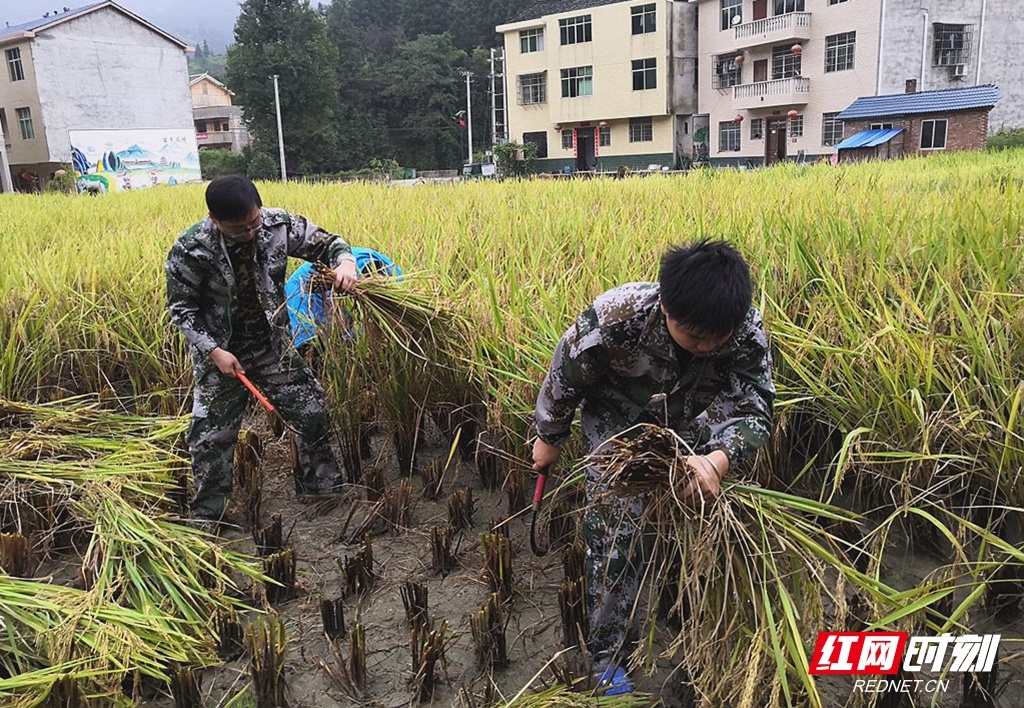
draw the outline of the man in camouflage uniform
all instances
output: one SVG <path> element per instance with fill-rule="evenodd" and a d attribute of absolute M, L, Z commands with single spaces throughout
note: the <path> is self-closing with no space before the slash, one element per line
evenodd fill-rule
<path fill-rule="evenodd" d="M 264 208 L 255 184 L 241 176 L 227 176 L 212 181 L 205 194 L 210 217 L 188 228 L 174 243 L 165 265 L 169 316 L 186 338 L 192 357 L 195 384 L 192 421 L 187 432 L 196 490 L 192 513 L 199 519 L 222 519 L 232 484 L 233 451 L 249 394 L 234 374 L 244 372 L 297 431 L 300 477 L 295 481 L 299 493 L 318 494 L 334 492 L 340 481 L 340 470 L 330 445 L 330 429 L 323 390 L 292 346 L 284 290 L 288 256 L 325 263 L 334 270 L 336 287 L 350 291 L 356 283 L 356 264 L 350 248 L 340 237 L 321 229 L 303 217 L 278 209 Z"/>
<path fill-rule="evenodd" d="M 681 435 L 697 453 L 687 459 L 695 478 L 682 491 L 681 498 L 715 498 L 725 473 L 752 455 L 765 442 L 772 425 L 774 393 L 768 344 L 759 312 L 751 306 L 752 290 L 748 266 L 740 254 L 724 242 L 703 242 L 671 249 L 662 257 L 658 283 L 630 283 L 601 294 L 565 333 L 555 349 L 551 366 L 540 390 L 534 417 L 538 435 L 533 448 L 534 470 L 557 463 L 561 446 L 567 442 L 576 408 L 580 407 L 582 428 L 588 448 L 594 453 L 609 439 L 641 422 L 666 425 Z M 609 498 L 599 481 L 601 470 L 589 467 L 587 484 L 588 510 L 584 519 L 584 534 L 588 544 L 588 646 L 608 693 L 625 693 L 633 688 L 620 665 L 639 590 L 643 556 L 636 530 L 643 504 L 637 498 Z"/>

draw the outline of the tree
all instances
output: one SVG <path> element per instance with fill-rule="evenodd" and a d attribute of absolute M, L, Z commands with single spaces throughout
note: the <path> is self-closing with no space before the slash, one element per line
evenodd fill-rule
<path fill-rule="evenodd" d="M 273 77 L 279 75 L 280 99 L 286 158 L 289 171 L 308 172 L 328 172 L 338 168 L 337 134 L 338 82 L 336 68 L 339 60 L 338 51 L 328 39 L 325 20 L 303 0 L 244 0 L 235 28 L 235 43 L 228 52 L 226 85 L 235 93 L 236 103 L 242 107 L 253 138 L 266 149 L 278 146 Z"/>

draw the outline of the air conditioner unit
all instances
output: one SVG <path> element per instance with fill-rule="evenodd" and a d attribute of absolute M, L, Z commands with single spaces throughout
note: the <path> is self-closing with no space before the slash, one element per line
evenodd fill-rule
<path fill-rule="evenodd" d="M 962 64 L 956 64 L 950 66 L 950 74 L 951 78 L 964 78 L 966 75 L 966 65 Z"/>

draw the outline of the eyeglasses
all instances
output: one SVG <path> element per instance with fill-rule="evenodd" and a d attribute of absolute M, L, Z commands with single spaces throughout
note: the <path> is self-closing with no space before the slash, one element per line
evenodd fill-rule
<path fill-rule="evenodd" d="M 235 239 L 240 238 L 260 229 L 262 225 L 262 215 L 249 224 L 238 227 L 227 227 L 223 224 L 219 224 L 218 228 L 223 235 L 230 239 Z"/>

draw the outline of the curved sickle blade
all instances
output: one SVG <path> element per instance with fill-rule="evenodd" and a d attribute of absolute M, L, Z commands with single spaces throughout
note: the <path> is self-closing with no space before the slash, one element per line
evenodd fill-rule
<path fill-rule="evenodd" d="M 543 556 L 547 553 L 548 548 L 541 548 L 537 542 L 536 527 L 540 509 L 541 503 L 543 499 L 547 477 L 550 472 L 550 466 L 543 468 L 539 471 L 533 499 L 531 524 L 530 531 L 530 543 L 532 552 L 538 557 Z"/>

